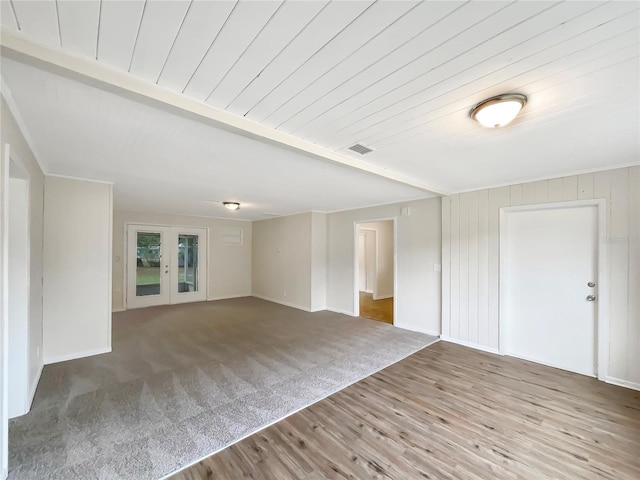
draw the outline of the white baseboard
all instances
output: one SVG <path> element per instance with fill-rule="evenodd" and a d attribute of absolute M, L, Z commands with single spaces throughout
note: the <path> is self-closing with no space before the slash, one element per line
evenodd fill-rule
<path fill-rule="evenodd" d="M 123 307 L 112 307 L 112 313 L 117 313 L 126 311 L 127 309 Z"/>
<path fill-rule="evenodd" d="M 381 300 L 391 298 L 393 298 L 394 295 L 393 294 L 389 294 L 387 295 L 383 295 L 377 296 L 375 295 L 373 296 L 373 300 Z"/>
<path fill-rule="evenodd" d="M 44 361 L 44 365 L 47 365 L 80 358 L 107 353 L 109 353 L 113 350 L 109 346 L 108 348 L 98 349 L 87 351 L 68 354 L 45 358 Z"/>
<path fill-rule="evenodd" d="M 480 345 L 470 342 L 462 340 L 456 339 L 447 336 L 441 335 L 441 340 L 448 342 L 453 343 L 467 347 L 494 354 L 501 355 L 498 349 L 484 346 Z"/>
<path fill-rule="evenodd" d="M 255 294 L 252 294 L 252 296 L 260 299 L 290 307 L 302 310 L 307 312 L 311 312 L 311 311 L 310 307 L 308 307 L 288 302 L 284 301 L 278 300 L 264 296 Z"/>
<path fill-rule="evenodd" d="M 327 306 L 326 309 L 327 311 L 331 311 L 332 312 L 346 315 L 351 316 L 355 316 L 354 312 L 346 310 L 338 309 L 330 307 Z"/>
<path fill-rule="evenodd" d="M 640 383 L 624 380 L 613 377 L 608 376 L 606 377 L 605 378 L 605 382 L 611 384 L 631 389 L 640 391 Z"/>
<path fill-rule="evenodd" d="M 42 362 L 39 367 L 38 371 L 31 385 L 30 393 L 29 398 L 29 402 L 27 406 L 27 412 L 31 409 L 38 384 L 41 377 L 44 365 Z"/>
<path fill-rule="evenodd" d="M 394 323 L 394 327 L 395 326 L 402 329 L 425 334 L 436 337 L 440 337 L 440 332 L 430 330 L 411 327 L 408 328 L 403 326 L 399 324 Z"/>
<path fill-rule="evenodd" d="M 326 306 L 323 306 L 319 307 L 311 308 L 309 311 L 313 313 L 316 312 L 322 311 L 326 311 L 327 310 Z"/>
<path fill-rule="evenodd" d="M 252 297 L 251 293 L 245 293 L 243 294 L 231 295 L 223 296 L 219 296 L 207 297 L 207 301 L 213 301 L 230 299 L 248 297 Z"/>

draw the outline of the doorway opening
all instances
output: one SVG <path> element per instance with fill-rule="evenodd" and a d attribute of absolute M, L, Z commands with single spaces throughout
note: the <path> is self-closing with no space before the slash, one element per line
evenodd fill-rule
<path fill-rule="evenodd" d="M 582 201 L 502 208 L 500 220 L 500 307 L 499 320 L 501 353 L 589 376 L 605 377 L 607 325 L 606 304 L 605 248 L 599 238 L 599 233 L 604 231 L 604 200 L 586 200 Z"/>
<path fill-rule="evenodd" d="M 356 249 L 355 310 L 355 314 L 362 317 L 394 325 L 395 311 L 395 279 L 396 275 L 395 262 L 395 220 L 378 220 L 376 221 L 357 222 L 355 230 L 356 242 Z"/>
<path fill-rule="evenodd" d="M 126 274 L 127 296 L 127 308 L 134 308 L 199 301 L 207 300 L 207 228 L 156 226 L 158 225 L 127 225 L 127 265 Z"/>

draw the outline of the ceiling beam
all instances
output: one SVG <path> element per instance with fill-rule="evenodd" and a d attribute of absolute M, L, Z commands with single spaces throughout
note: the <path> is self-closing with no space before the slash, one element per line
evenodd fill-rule
<path fill-rule="evenodd" d="M 2 55 L 100 88 L 180 114 L 210 123 L 215 126 L 317 157 L 427 191 L 442 195 L 448 195 L 446 191 L 438 187 L 336 152 L 274 129 L 191 98 L 93 60 L 41 45 L 0 29 L 0 51 Z"/>

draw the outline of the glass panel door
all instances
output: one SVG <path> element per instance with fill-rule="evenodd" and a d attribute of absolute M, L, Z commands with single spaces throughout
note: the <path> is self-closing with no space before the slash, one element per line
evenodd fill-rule
<path fill-rule="evenodd" d="M 170 238 L 169 229 L 165 227 L 152 227 L 136 225 L 129 225 L 127 231 L 128 238 L 127 261 L 127 308 L 134 308 L 165 304 L 169 303 L 170 298 L 169 293 L 170 273 L 169 269 L 167 243 Z"/>
<path fill-rule="evenodd" d="M 172 274 L 171 303 L 177 303 L 206 300 L 206 247 L 207 229 L 195 228 L 172 227 L 172 235 L 177 242 L 172 250 L 176 255 L 172 262 L 175 274 Z"/>
<path fill-rule="evenodd" d="M 207 228 L 195 228 L 129 225 L 127 230 L 128 234 L 127 265 L 127 308 L 134 308 L 206 300 L 206 262 Z"/>
<path fill-rule="evenodd" d="M 136 232 L 137 241 L 136 248 L 136 296 L 159 295 L 161 291 L 161 233 Z"/>
<path fill-rule="evenodd" d="M 193 292 L 198 292 L 198 245 L 199 235 L 179 234 L 178 243 L 178 293 Z"/>

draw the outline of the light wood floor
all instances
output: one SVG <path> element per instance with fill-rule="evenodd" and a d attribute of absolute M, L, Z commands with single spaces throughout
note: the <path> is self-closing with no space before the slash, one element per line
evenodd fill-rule
<path fill-rule="evenodd" d="M 509 357 L 502 357 L 447 343 L 440 342 L 285 419 L 174 476 L 174 480 L 219 479 L 391 479 L 592 479 L 637 480 L 640 476 L 640 392 L 605 384 L 594 379 Z"/>
<path fill-rule="evenodd" d="M 393 298 L 390 298 L 378 300 L 374 300 L 372 294 L 360 291 L 359 293 L 360 305 L 360 316 L 362 317 L 379 321 L 386 323 L 393 324 Z"/>

